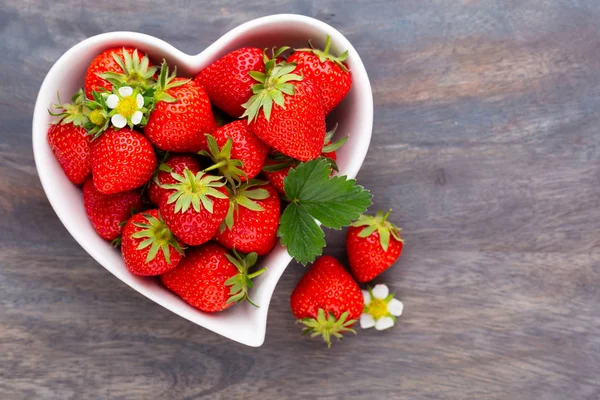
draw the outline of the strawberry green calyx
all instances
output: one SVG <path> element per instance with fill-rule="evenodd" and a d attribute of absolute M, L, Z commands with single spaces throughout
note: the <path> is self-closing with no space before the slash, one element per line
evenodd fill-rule
<path fill-rule="evenodd" d="M 334 142 L 331 142 L 336 131 L 338 127 L 338 124 L 336 124 L 333 129 L 327 132 L 326 133 L 324 141 L 324 145 L 322 149 L 322 153 L 328 153 L 336 151 L 344 145 L 348 139 L 348 135 Z"/>
<path fill-rule="evenodd" d="M 339 340 L 343 338 L 343 333 L 348 332 L 357 333 L 352 327 L 357 321 L 355 320 L 347 320 L 349 314 L 347 311 L 342 313 L 337 320 L 333 313 L 327 313 L 320 307 L 316 318 L 305 318 L 298 320 L 298 323 L 304 324 L 302 336 L 310 335 L 313 338 L 319 336 L 321 336 L 329 348 L 331 345 L 331 338 L 335 337 Z"/>
<path fill-rule="evenodd" d="M 295 49 L 295 51 L 310 52 L 314 54 L 319 57 L 320 62 L 324 62 L 328 60 L 333 62 L 339 66 L 342 70 L 347 72 L 348 70 L 346 66 L 342 63 L 348 58 L 348 51 L 343 52 L 340 56 L 335 56 L 329 53 L 331 42 L 331 37 L 327 34 L 325 47 L 323 50 L 317 49 L 313 46 L 309 39 L 309 44 L 310 48 Z"/>
<path fill-rule="evenodd" d="M 175 173 L 170 174 L 178 183 L 172 184 L 161 185 L 162 188 L 176 190 L 168 197 L 167 204 L 175 203 L 175 212 L 185 213 L 191 205 L 196 212 L 200 212 L 201 207 L 205 208 L 209 213 L 213 213 L 213 201 L 210 197 L 222 199 L 227 198 L 227 195 L 216 189 L 223 187 L 225 183 L 220 176 L 209 175 L 202 172 L 195 174 L 187 168 L 182 175 Z"/>
<path fill-rule="evenodd" d="M 147 263 L 153 260 L 160 249 L 163 253 L 164 259 L 169 265 L 171 263 L 169 246 L 173 247 L 176 251 L 184 256 L 184 252 L 177 240 L 170 230 L 166 225 L 159 213 L 159 220 L 150 214 L 143 214 L 143 215 L 147 222 L 145 223 L 140 223 L 134 222 L 133 225 L 144 230 L 133 233 L 131 238 L 144 239 L 138 246 L 136 250 L 141 250 L 151 246 L 145 261 Z"/>
<path fill-rule="evenodd" d="M 154 183 L 160 186 L 160 181 L 159 183 L 158 176 L 159 172 L 166 172 L 170 174 L 172 171 L 172 169 L 166 162 L 170 155 L 170 152 L 168 151 L 157 150 L 158 166 L 154 172 L 151 179 Z M 149 180 L 146 185 L 142 188 L 147 188 L 150 183 Z"/>
<path fill-rule="evenodd" d="M 240 177 L 247 177 L 246 173 L 240 169 L 245 164 L 240 160 L 231 158 L 232 141 L 229 137 L 224 145 L 220 150 L 215 138 L 211 134 L 206 135 L 208 151 L 204 150 L 200 151 L 198 154 L 211 158 L 214 163 L 213 165 L 205 169 L 204 172 L 216 169 L 230 182 L 237 184 L 241 182 Z"/>
<path fill-rule="evenodd" d="M 283 47 L 274 52 L 270 59 L 264 53 L 265 67 L 265 73 L 254 71 L 249 72 L 250 76 L 258 82 L 252 86 L 253 95 L 247 102 L 242 105 L 246 110 L 241 118 L 248 117 L 248 123 L 252 123 L 258 116 L 262 108 L 265 117 L 269 122 L 273 103 L 284 108 L 284 95 L 294 96 L 295 88 L 292 82 L 303 80 L 302 76 L 292 73 L 296 68 L 297 64 L 284 61 L 277 62 L 277 57 L 289 47 Z"/>
<path fill-rule="evenodd" d="M 172 103 L 177 101 L 177 99 L 167 93 L 166 93 L 169 89 L 181 86 L 190 81 L 188 80 L 183 80 L 173 81 L 176 77 L 176 66 L 171 74 L 169 74 L 169 68 L 165 59 L 162 61 L 159 77 L 156 83 L 152 88 L 153 92 L 153 105 L 161 101 Z"/>
<path fill-rule="evenodd" d="M 121 56 L 116 53 L 112 54 L 113 58 L 122 69 L 123 73 L 111 72 L 107 72 L 98 74 L 99 77 L 107 80 L 115 87 L 127 86 L 138 87 L 145 90 L 153 86 L 155 82 L 154 77 L 158 68 L 154 66 L 149 67 L 149 58 L 145 55 L 140 57 L 136 48 L 131 55 L 124 47 Z"/>
<path fill-rule="evenodd" d="M 220 227 L 220 232 L 223 232 L 226 228 L 230 230 L 233 226 L 235 218 L 235 214 L 238 212 L 239 206 L 241 206 L 254 211 L 265 211 L 255 200 L 263 200 L 269 198 L 269 193 L 266 189 L 259 188 L 269 182 L 252 179 L 235 190 L 230 189 L 230 198 L 229 209 L 225 219 Z"/>
<path fill-rule="evenodd" d="M 333 129 L 327 132 L 324 139 L 324 145 L 321 151 L 324 157 L 334 171 L 339 172 L 338 166 L 335 160 L 326 156 L 329 153 L 335 152 L 345 144 L 348 139 L 348 135 L 332 143 L 333 137 L 338 127 L 338 124 L 336 124 Z"/>
<path fill-rule="evenodd" d="M 84 89 L 80 89 L 71 97 L 71 103 L 61 103 L 59 94 L 57 92 L 58 103 L 51 105 L 61 112 L 54 113 L 48 109 L 48 113 L 52 116 L 57 117 L 51 124 L 59 124 L 57 123 L 66 124 L 71 123 L 76 126 L 83 128 L 88 121 L 87 113 L 89 112 L 85 104 L 86 99 Z"/>
<path fill-rule="evenodd" d="M 253 252 L 243 257 L 233 249 L 234 256 L 226 254 L 227 259 L 238 269 L 239 273 L 228 279 L 225 283 L 226 286 L 230 286 L 230 296 L 226 304 L 230 304 L 234 302 L 240 302 L 245 300 L 257 308 L 259 306 L 250 299 L 248 292 L 254 286 L 252 279 L 260 275 L 266 271 L 265 267 L 253 273 L 249 274 L 248 271 L 256 262 L 258 257 L 257 253 Z"/>
<path fill-rule="evenodd" d="M 376 231 L 378 232 L 380 239 L 380 243 L 384 251 L 387 251 L 390 239 L 390 235 L 398 241 L 404 243 L 404 240 L 401 238 L 400 233 L 401 229 L 387 220 L 392 210 L 390 209 L 384 214 L 381 210 L 377 212 L 376 216 L 371 216 L 364 214 L 360 216 L 358 220 L 351 224 L 355 227 L 364 227 L 358 236 L 362 238 L 368 237 Z"/>
<path fill-rule="evenodd" d="M 300 162 L 288 156 L 282 154 L 282 153 L 277 152 L 269 157 L 273 160 L 277 162 L 277 163 L 263 166 L 262 170 L 266 172 L 276 172 L 284 169 L 290 167 L 296 167 Z"/>
<path fill-rule="evenodd" d="M 92 91 L 92 95 L 93 99 L 89 100 L 89 99 L 85 102 L 85 106 L 88 110 L 88 117 L 84 127 L 93 140 L 100 136 L 103 132 L 107 130 L 110 124 L 110 110 L 106 103 L 106 94 L 109 92 L 104 92 Z"/>

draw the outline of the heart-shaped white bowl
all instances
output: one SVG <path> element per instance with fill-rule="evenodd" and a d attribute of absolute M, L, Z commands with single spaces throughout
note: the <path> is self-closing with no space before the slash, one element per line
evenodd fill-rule
<path fill-rule="evenodd" d="M 251 346 L 260 346 L 264 342 L 269 303 L 277 282 L 291 260 L 285 249 L 279 245 L 260 262 L 268 271 L 256 279 L 252 297 L 260 307 L 256 308 L 246 303 L 237 305 L 221 313 L 211 314 L 198 311 L 164 288 L 156 279 L 136 277 L 128 272 L 118 251 L 96 234 L 89 222 L 83 204 L 81 190 L 69 181 L 56 160 L 47 142 L 47 132 L 51 119 L 47 110 L 56 100 L 56 95 L 59 91 L 62 99 L 67 99 L 82 85 L 87 67 L 94 57 L 105 49 L 124 45 L 136 47 L 144 51 L 156 62 L 164 58 L 172 65 L 177 65 L 179 75 L 192 77 L 211 63 L 227 53 L 243 46 L 266 48 L 284 45 L 305 48 L 308 38 L 317 46 L 323 46 L 326 34 L 332 37 L 332 52 L 349 51 L 347 63 L 352 72 L 353 82 L 350 93 L 342 103 L 328 118 L 328 124 L 339 123 L 337 137 L 349 136 L 349 140 L 338 152 L 338 163 L 341 174 L 354 178 L 360 169 L 370 143 L 373 118 L 373 103 L 370 83 L 362 61 L 350 42 L 334 28 L 318 20 L 304 16 L 283 14 L 256 19 L 239 26 L 227 33 L 200 54 L 194 56 L 183 53 L 162 40 L 147 35 L 130 32 L 115 32 L 97 35 L 81 42 L 67 51 L 49 71 L 39 91 L 33 117 L 33 148 L 37 170 L 48 199 L 62 223 L 79 244 L 98 262 L 118 278 L 143 295 L 184 318 L 235 341 Z"/>

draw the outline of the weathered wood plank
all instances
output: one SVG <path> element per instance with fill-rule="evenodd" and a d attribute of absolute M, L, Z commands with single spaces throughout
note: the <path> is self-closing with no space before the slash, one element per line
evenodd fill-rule
<path fill-rule="evenodd" d="M 401 0 L 343 1 L 205 1 L 133 2 L 112 0 L 86 4 L 70 0 L 61 2 L 35 1 L 2 1 L 0 8 L 0 133 L 0 391 L 2 399 L 57 398 L 244 398 L 415 399 L 595 399 L 600 397 L 600 260 L 598 226 L 600 219 L 600 139 L 597 110 L 600 106 L 599 2 L 588 0 L 477 1 Z M 407 245 L 400 263 L 377 279 L 393 287 L 407 306 L 398 326 L 389 332 L 362 331 L 326 352 L 320 342 L 301 340 L 289 308 L 288 296 L 303 272 L 300 266 L 291 266 L 280 282 L 271 305 L 266 345 L 257 349 L 247 348 L 196 327 L 130 290 L 93 261 L 66 232 L 48 204 L 35 173 L 30 142 L 31 113 L 38 87 L 50 66 L 72 44 L 103 31 L 130 29 L 155 35 L 188 52 L 198 52 L 235 25 L 267 13 L 294 12 L 323 19 L 345 33 L 363 57 L 372 80 L 376 107 L 373 143 L 358 179 L 375 193 L 375 208 L 395 208 L 396 221 L 404 228 Z M 344 258 L 344 232 L 329 232 L 327 253 Z"/>

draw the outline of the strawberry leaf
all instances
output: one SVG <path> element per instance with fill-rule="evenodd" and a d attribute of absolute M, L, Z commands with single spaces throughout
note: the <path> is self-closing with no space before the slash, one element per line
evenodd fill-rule
<path fill-rule="evenodd" d="M 344 226 L 350 225 L 351 221 L 359 217 L 371 204 L 371 195 L 369 191 L 356 184 L 355 180 L 342 176 L 331 177 L 331 166 L 325 159 L 321 158 L 304 163 L 300 163 L 296 168 L 290 170 L 284 181 L 284 187 L 289 204 L 281 217 L 278 234 L 281 238 L 281 243 L 287 247 L 288 253 L 301 263 L 311 262 L 320 254 L 325 244 L 324 234 L 317 221 L 329 228 L 339 229 Z"/>
<path fill-rule="evenodd" d="M 287 249 L 288 253 L 300 263 L 305 264 L 314 261 L 317 255 L 321 253 L 323 247 L 325 246 L 324 233 L 311 215 L 302 207 L 298 204 L 289 204 L 282 215 L 277 235 L 281 237 L 281 242 Z"/>

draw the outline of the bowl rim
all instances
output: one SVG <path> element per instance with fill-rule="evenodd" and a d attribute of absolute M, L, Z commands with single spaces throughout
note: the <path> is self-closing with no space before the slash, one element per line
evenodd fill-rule
<path fill-rule="evenodd" d="M 348 178 L 355 178 L 363 162 L 369 147 L 372 134 L 373 118 L 373 101 L 371 85 L 363 62 L 353 46 L 339 31 L 326 23 L 311 17 L 293 14 L 276 14 L 250 20 L 228 31 L 205 49 L 194 55 L 187 54 L 163 40 L 153 36 L 136 32 L 118 31 L 99 34 L 88 38 L 74 45 L 61 55 L 49 70 L 41 85 L 35 104 L 32 121 L 32 143 L 36 170 L 47 198 L 58 217 L 69 233 L 89 255 L 117 278 L 137 292 L 170 311 L 204 328 L 243 344 L 254 347 L 259 347 L 264 343 L 266 332 L 268 308 L 276 285 L 292 258 L 285 252 L 276 255 L 276 263 L 286 263 L 271 277 L 274 281 L 272 290 L 261 303 L 258 313 L 256 329 L 253 335 L 235 335 L 225 329 L 219 329 L 219 323 L 208 326 L 169 306 L 164 300 L 133 284 L 131 280 L 106 266 L 110 262 L 103 256 L 104 250 L 96 248 L 87 242 L 84 237 L 77 234 L 76 224 L 70 222 L 67 212 L 61 205 L 58 191 L 52 186 L 51 175 L 42 168 L 45 162 L 42 158 L 42 146 L 47 146 L 47 102 L 49 87 L 56 74 L 63 69 L 69 56 L 87 46 L 115 40 L 132 41 L 161 49 L 191 63 L 198 59 L 215 59 L 226 44 L 248 31 L 267 24 L 276 23 L 300 23 L 308 25 L 332 37 L 332 42 L 341 48 L 347 49 L 350 55 L 348 59 L 356 59 L 356 66 L 352 67 L 353 77 L 353 84 L 360 83 L 364 95 L 359 99 L 362 116 L 364 132 L 346 172 Z"/>

